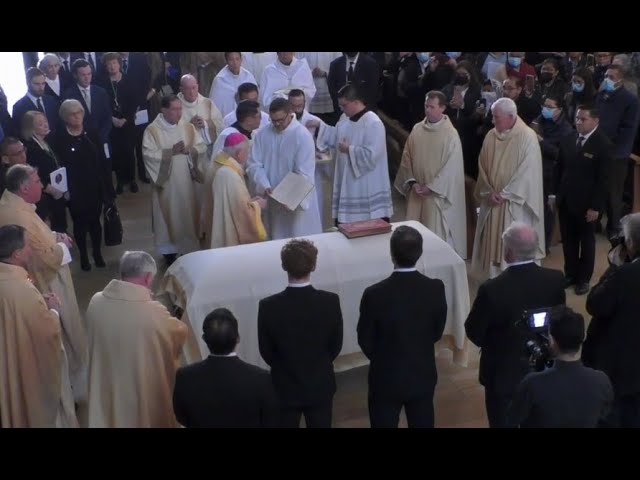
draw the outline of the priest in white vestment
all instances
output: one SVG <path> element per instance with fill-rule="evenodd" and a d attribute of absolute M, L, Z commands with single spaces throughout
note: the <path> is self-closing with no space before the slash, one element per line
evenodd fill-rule
<path fill-rule="evenodd" d="M 407 213 L 406 220 L 415 220 L 420 222 L 454 248 L 461 258 L 467 258 L 466 209 L 464 168 L 461 142 L 458 132 L 444 112 L 448 104 L 445 95 L 438 91 L 432 91 L 426 94 L 425 107 L 425 120 L 416 124 L 413 128 L 405 144 L 401 162 L 394 184 L 396 189 L 407 198 Z"/>
<path fill-rule="evenodd" d="M 273 63 L 277 58 L 276 52 L 242 52 L 242 66 L 248 70 L 259 83 L 262 77 L 263 72 L 267 65 Z M 257 83 L 258 87 L 261 84 Z"/>
<path fill-rule="evenodd" d="M 315 96 L 316 88 L 311 71 L 305 59 L 299 59 L 294 57 L 294 52 L 277 52 L 278 59 L 264 69 L 260 82 L 261 102 L 262 108 L 266 111 L 279 92 L 287 94 L 289 90 L 296 88 L 304 91 L 307 101 L 311 102 Z"/>
<path fill-rule="evenodd" d="M 320 122 L 317 143 L 319 149 L 336 148 L 336 156 L 333 183 L 332 216 L 339 223 L 345 223 L 382 218 L 389 220 L 393 213 L 386 142 L 386 133 L 383 123 L 375 113 L 368 110 L 355 86 L 346 84 L 338 93 L 338 102 L 344 113 L 335 127 Z M 319 126 L 314 122 L 309 122 L 307 126 Z"/>
<path fill-rule="evenodd" d="M 530 225 L 538 234 L 539 243 L 536 259 L 539 260 L 545 257 L 545 242 L 543 212 L 542 167 L 541 152 L 536 133 L 519 118 L 516 105 L 511 99 L 504 97 L 493 103 L 491 109 L 495 127 L 486 135 L 479 157 L 479 174 L 475 190 L 475 196 L 480 205 L 480 209 L 474 242 L 472 261 L 472 271 L 479 280 L 495 277 L 507 267 L 503 257 L 502 234 L 512 222 L 519 221 Z"/>
<path fill-rule="evenodd" d="M 257 85 L 250 83 L 243 83 L 238 88 L 236 96 L 239 102 L 246 100 L 251 100 L 259 103 L 259 93 Z M 225 116 L 223 120 L 223 125 L 225 128 L 231 126 L 237 121 L 236 110 L 234 109 Z M 270 121 L 268 113 L 261 110 L 261 118 L 260 127 L 267 125 Z"/>
<path fill-rule="evenodd" d="M 331 194 L 334 165 L 332 156 L 330 154 L 326 155 L 319 155 L 316 151 L 315 188 L 318 200 L 318 206 L 323 228 L 324 230 L 333 226 L 333 222 L 331 216 Z M 299 123 L 306 126 L 310 122 L 313 124 L 322 122 L 320 118 L 309 113 L 306 108 L 306 101 L 303 90 L 295 89 L 290 91 L 288 97 L 294 112 Z M 314 139 L 317 132 L 317 127 L 311 126 L 309 130 Z"/>
<path fill-rule="evenodd" d="M 145 130 L 143 140 L 143 156 L 147 172 L 153 182 L 152 195 L 152 218 L 156 249 L 170 264 L 178 254 L 186 254 L 199 249 L 199 210 L 196 200 L 194 181 L 203 175 L 198 166 L 206 151 L 206 145 L 192 123 L 188 123 L 181 119 L 182 113 L 182 103 L 178 97 L 172 95 L 162 98 L 161 112 Z"/>
<path fill-rule="evenodd" d="M 209 97 L 219 110 L 223 118 L 236 109 L 236 94 L 240 85 L 244 83 L 258 84 L 252 73 L 242 66 L 242 59 L 241 52 L 225 52 L 225 59 L 227 64 L 216 76 L 213 80 L 210 90 Z"/>
<path fill-rule="evenodd" d="M 302 58 L 306 59 L 313 76 L 314 83 L 316 87 L 316 93 L 311 101 L 307 105 L 308 111 L 315 114 L 321 114 L 332 113 L 335 109 L 329 92 L 327 80 L 330 64 L 334 60 L 342 56 L 342 52 L 299 52 Z"/>
<path fill-rule="evenodd" d="M 272 102 L 269 109 L 271 124 L 259 130 L 254 137 L 247 168 L 248 176 L 255 186 L 257 195 L 269 194 L 291 171 L 304 176 L 313 185 L 315 174 L 315 147 L 313 138 L 305 126 L 299 123 L 292 112 L 289 101 L 281 97 Z M 322 228 L 316 195 L 312 190 L 295 210 L 291 211 L 273 199 L 269 198 L 265 216 L 265 226 L 270 239 L 283 239 L 322 233 Z"/>

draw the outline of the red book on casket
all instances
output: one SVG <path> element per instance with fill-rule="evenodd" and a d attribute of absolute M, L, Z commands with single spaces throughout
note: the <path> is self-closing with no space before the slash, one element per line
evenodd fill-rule
<path fill-rule="evenodd" d="M 376 219 L 372 220 L 368 220 L 348 223 L 342 223 L 338 225 L 338 230 L 348 238 L 355 238 L 386 233 L 391 232 L 391 224 L 381 219 Z"/>

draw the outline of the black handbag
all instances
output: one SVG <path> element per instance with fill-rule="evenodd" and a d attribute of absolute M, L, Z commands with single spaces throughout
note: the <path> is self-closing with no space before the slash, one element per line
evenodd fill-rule
<path fill-rule="evenodd" d="M 122 244 L 123 232 L 123 228 L 117 207 L 113 204 L 104 210 L 104 240 L 106 246 L 114 246 Z"/>

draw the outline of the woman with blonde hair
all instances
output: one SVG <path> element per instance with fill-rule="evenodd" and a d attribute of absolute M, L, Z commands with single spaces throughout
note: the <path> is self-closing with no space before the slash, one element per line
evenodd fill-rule
<path fill-rule="evenodd" d="M 46 115 L 38 111 L 29 111 L 22 117 L 22 136 L 27 155 L 27 163 L 38 169 L 38 173 L 43 186 L 43 194 L 40 201 L 36 205 L 36 212 L 42 220 L 49 223 L 52 230 L 61 233 L 66 233 L 67 228 L 65 192 L 60 191 L 51 185 L 50 174 L 60 167 L 57 157 L 47 138 L 50 132 L 49 124 Z"/>

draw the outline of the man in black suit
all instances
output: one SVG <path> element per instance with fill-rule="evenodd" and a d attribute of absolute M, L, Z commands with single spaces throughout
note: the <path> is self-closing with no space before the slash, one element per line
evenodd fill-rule
<path fill-rule="evenodd" d="M 281 250 L 282 269 L 287 272 L 289 285 L 284 291 L 261 300 L 258 312 L 258 336 L 260 353 L 265 361 L 271 368 L 271 377 L 281 405 L 281 426 L 288 428 L 298 428 L 303 413 L 307 428 L 330 428 L 332 420 L 332 403 L 336 388 L 333 362 L 341 351 L 343 339 L 343 323 L 338 294 L 315 289 L 310 283 L 310 274 L 315 270 L 318 251 L 311 241 L 303 239 L 292 239 Z"/>
<path fill-rule="evenodd" d="M 72 65 L 72 71 L 75 81 L 63 94 L 63 99 L 74 99 L 79 101 L 82 105 L 85 111 L 84 119 L 83 123 L 86 130 L 92 130 L 98 133 L 99 139 L 102 144 L 108 143 L 109 136 L 112 126 L 112 114 L 109 97 L 106 91 L 92 82 L 93 78 L 92 70 L 89 64 L 83 59 L 77 59 Z"/>
<path fill-rule="evenodd" d="M 528 355 L 526 349 L 527 332 L 519 324 L 525 310 L 561 305 L 565 303 L 564 275 L 559 271 L 540 267 L 534 263 L 537 250 L 538 238 L 536 231 L 524 223 L 515 222 L 503 232 L 504 258 L 510 266 L 497 277 L 488 280 L 480 286 L 474 303 L 465 324 L 466 333 L 469 339 L 481 349 L 479 373 L 479 381 L 485 388 L 485 402 L 490 428 L 508 427 L 506 413 L 517 386 L 529 370 Z"/>
<path fill-rule="evenodd" d="M 277 427 L 277 403 L 270 377 L 267 371 L 242 361 L 234 351 L 239 342 L 238 323 L 233 314 L 225 308 L 218 308 L 206 316 L 203 325 L 203 339 L 212 353 L 206 360 L 181 368 L 177 372 L 173 395 L 173 409 L 178 422 L 188 428 L 270 428 Z"/>
<path fill-rule="evenodd" d="M 595 262 L 595 227 L 599 214 L 603 211 L 606 199 L 608 182 L 608 174 L 612 160 L 613 146 L 611 142 L 598 126 L 599 121 L 597 109 L 593 106 L 578 106 L 575 122 L 577 133 L 567 136 L 560 142 L 554 177 L 557 184 L 555 189 L 562 237 L 562 244 L 565 262 L 564 270 L 566 279 L 566 286 L 575 285 L 575 294 L 582 295 L 587 293 Z"/>
<path fill-rule="evenodd" d="M 610 255 L 611 266 L 603 275 L 598 284 L 594 286 L 587 298 L 586 309 L 593 317 L 589 327 L 583 351 L 583 360 L 585 364 L 604 371 L 609 377 L 613 385 L 615 398 L 612 414 L 606 422 L 607 426 L 640 428 L 640 364 L 638 360 L 638 345 L 640 345 L 640 324 L 638 317 L 640 310 L 640 296 L 637 291 L 637 287 L 640 283 L 640 212 L 625 216 L 621 222 L 623 228 L 625 253 L 620 259 L 617 255 Z"/>
<path fill-rule="evenodd" d="M 334 105 L 334 110 L 339 116 L 341 111 L 338 105 L 338 92 L 346 84 L 354 83 L 362 94 L 364 102 L 368 108 L 375 111 L 378 98 L 380 79 L 380 70 L 377 62 L 364 52 L 343 52 L 343 56 L 336 59 L 331 62 L 327 79 L 329 91 L 331 97 Z"/>
<path fill-rule="evenodd" d="M 368 380 L 368 403 L 370 420 L 372 428 L 397 428 L 401 409 L 404 405 L 408 427 L 432 428 L 434 424 L 433 396 L 437 378 L 434 345 L 442 336 L 446 322 L 447 306 L 443 281 L 424 276 L 416 270 L 415 265 L 422 254 L 423 239 L 420 233 L 412 227 L 399 226 L 390 237 L 391 256 L 395 269 L 390 277 L 364 290 L 360 305 L 360 316 L 357 328 L 358 342 L 363 352 L 370 361 Z"/>
<path fill-rule="evenodd" d="M 102 61 L 103 52 L 70 52 L 70 56 L 71 66 L 78 59 L 84 59 L 91 68 L 93 78 L 96 83 L 102 83 L 106 80 L 108 80 L 108 75 Z"/>
<path fill-rule="evenodd" d="M 13 107 L 12 118 L 12 129 L 14 136 L 21 137 L 21 126 L 22 118 L 27 111 L 41 111 L 46 115 L 51 131 L 55 131 L 56 127 L 59 122 L 58 112 L 59 106 L 58 102 L 52 97 L 45 95 L 45 88 L 46 84 L 44 72 L 35 67 L 30 67 L 26 73 L 26 81 L 28 88 L 26 95 L 16 102 Z"/>
<path fill-rule="evenodd" d="M 583 316 L 562 305 L 549 313 L 549 349 L 554 358 L 554 365 L 545 371 L 529 373 L 519 385 L 508 411 L 508 424 L 525 428 L 595 428 L 609 413 L 613 399 L 613 388 L 607 375 L 601 371 L 584 366 L 580 360 L 580 348 L 583 341 L 585 330 Z"/>
<path fill-rule="evenodd" d="M 65 84 L 70 85 L 73 81 L 73 76 L 71 72 L 72 60 L 71 62 L 70 52 L 51 52 L 56 54 L 60 60 L 60 64 L 59 75 L 64 78 Z"/>

